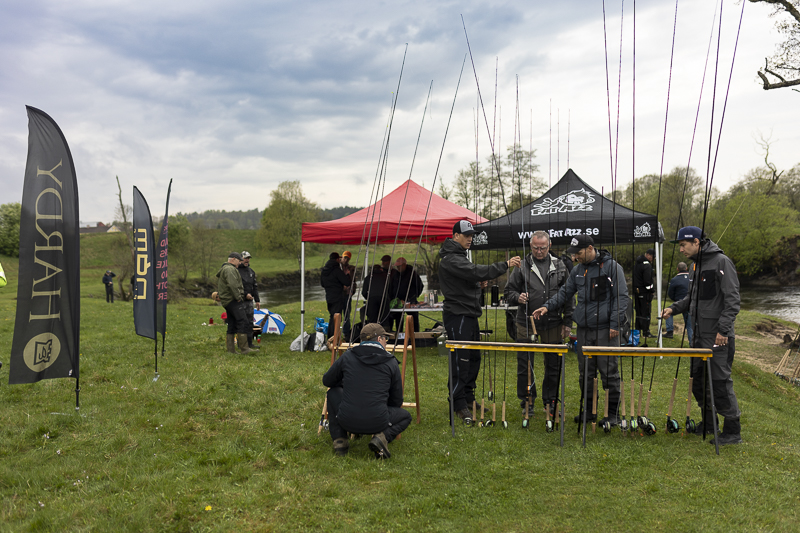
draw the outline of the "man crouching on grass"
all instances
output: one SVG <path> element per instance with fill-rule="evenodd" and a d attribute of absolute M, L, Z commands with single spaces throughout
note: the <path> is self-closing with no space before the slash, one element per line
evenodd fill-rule
<path fill-rule="evenodd" d="M 411 421 L 411 414 L 402 408 L 403 393 L 400 369 L 397 359 L 386 350 L 387 335 L 381 324 L 371 323 L 363 327 L 360 336 L 362 342 L 346 351 L 323 376 L 323 384 L 330 388 L 327 394 L 327 403 L 330 435 L 333 440 L 333 448 L 338 456 L 345 456 L 349 450 L 348 432 L 355 434 L 374 434 L 368 445 L 378 459 L 391 457 L 387 445 L 407 428 Z"/>

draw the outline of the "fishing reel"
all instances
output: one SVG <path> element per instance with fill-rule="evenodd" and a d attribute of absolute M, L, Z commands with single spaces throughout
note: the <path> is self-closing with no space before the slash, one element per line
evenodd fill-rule
<path fill-rule="evenodd" d="M 489 401 L 493 401 L 494 399 L 494 393 L 491 389 L 489 392 L 488 390 L 488 399 Z"/>
<path fill-rule="evenodd" d="M 490 419 L 485 422 L 482 423 L 483 427 L 490 428 L 488 427 L 492 427 L 495 425 L 495 421 L 491 419 Z"/>
<path fill-rule="evenodd" d="M 623 417 L 621 420 L 620 424 L 620 428 L 623 433 L 625 433 L 628 431 L 628 427 L 626 419 Z"/>
<path fill-rule="evenodd" d="M 656 433 L 656 427 L 647 417 L 639 416 L 638 419 L 638 425 L 646 435 L 651 436 Z"/>
<path fill-rule="evenodd" d="M 666 428 L 668 432 L 673 434 L 678 432 L 680 429 L 680 427 L 677 421 L 678 420 L 673 419 L 670 417 L 668 417 L 666 423 Z"/>
<path fill-rule="evenodd" d="M 630 422 L 630 429 L 631 431 L 635 431 L 638 427 L 637 420 L 632 416 L 631 415 Z"/>
<path fill-rule="evenodd" d="M 605 433 L 610 433 L 611 429 L 611 423 L 608 419 L 604 419 L 602 426 Z"/>
<path fill-rule="evenodd" d="M 547 420 L 545 424 L 545 428 L 547 433 L 552 433 L 554 430 L 554 422 L 551 420 Z"/>
<path fill-rule="evenodd" d="M 529 426 L 529 419 L 523 419 L 522 422 L 522 427 L 523 429 L 527 429 Z"/>
<path fill-rule="evenodd" d="M 503 420 L 502 423 L 502 427 L 503 429 L 507 429 L 508 427 L 508 422 L 505 420 Z"/>
<path fill-rule="evenodd" d="M 689 433 L 695 433 L 697 427 L 695 422 L 694 420 L 687 417 L 685 425 L 686 432 Z"/>

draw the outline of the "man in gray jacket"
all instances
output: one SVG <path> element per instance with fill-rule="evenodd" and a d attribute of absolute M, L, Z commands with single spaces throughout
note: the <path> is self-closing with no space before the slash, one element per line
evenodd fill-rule
<path fill-rule="evenodd" d="M 511 267 L 520 265 L 520 258 L 516 256 L 507 261 L 486 265 L 472 264 L 467 255 L 467 251 L 471 245 L 475 231 L 471 223 L 464 219 L 455 224 L 452 238 L 448 238 L 443 244 L 439 252 L 441 259 L 439 268 L 440 288 L 445 299 L 443 306 L 443 320 L 448 340 L 479 340 L 479 326 L 478 319 L 482 314 L 480 300 L 481 290 L 488 285 L 488 280 L 496 278 L 504 273 Z M 476 381 L 480 370 L 481 355 L 479 350 L 468 350 L 458 349 L 451 353 L 448 387 L 452 390 L 453 411 L 467 424 L 472 424 L 472 415 L 469 407 L 475 400 Z"/>
<path fill-rule="evenodd" d="M 509 304 L 518 306 L 516 317 L 517 342 L 531 342 L 532 330 L 529 318 L 534 310 L 540 307 L 550 298 L 556 295 L 561 287 L 566 284 L 569 274 L 562 260 L 550 255 L 550 238 L 547 232 L 537 231 L 532 234 L 530 242 L 531 253 L 526 256 L 520 269 L 516 269 L 510 274 L 505 290 L 505 297 Z M 569 335 L 572 325 L 572 315 L 574 307 L 574 299 L 570 298 L 559 312 L 550 313 L 535 323 L 539 344 L 561 344 L 564 337 Z M 545 408 L 555 413 L 554 407 L 557 399 L 560 364 L 560 357 L 555 353 L 544 353 L 545 371 L 542 383 L 542 397 Z M 528 387 L 529 365 L 533 365 L 531 352 L 517 352 L 517 393 L 524 415 L 533 416 L 533 400 L 528 404 Z M 537 397 L 535 379 L 532 378 L 530 396 L 532 400 Z"/>
<path fill-rule="evenodd" d="M 688 310 L 694 327 L 694 348 L 712 348 L 713 355 L 710 360 L 714 399 L 717 412 L 724 417 L 723 431 L 719 436 L 719 445 L 742 443 L 739 406 L 733 387 L 731 372 L 735 351 L 735 338 L 734 323 L 740 307 L 739 281 L 734 264 L 713 241 L 707 238 L 699 227 L 689 226 L 680 229 L 676 240 L 671 242 L 679 244 L 681 253 L 695 262 L 690 273 L 688 294 L 681 300 L 664 309 L 661 316 L 665 318 Z M 705 402 L 703 397 L 704 385 L 702 377 L 704 362 L 699 358 L 693 358 L 691 370 L 693 377 L 693 394 L 702 410 L 705 404 L 706 411 L 696 433 L 713 432 L 713 415 L 709 390 Z"/>
<path fill-rule="evenodd" d="M 580 235 L 573 238 L 567 252 L 575 256 L 579 264 L 574 267 L 565 285 L 541 307 L 534 311 L 533 316 L 537 320 L 549 312 L 560 309 L 577 293 L 577 305 L 572 316 L 577 325 L 577 350 L 582 396 L 584 400 L 584 409 L 591 411 L 592 399 L 590 391 L 584 391 L 584 368 L 586 360 L 582 350 L 583 346 L 619 346 L 621 328 L 626 324 L 627 318 L 626 314 L 628 295 L 623 269 L 611 257 L 607 251 L 594 249 L 594 240 L 588 235 Z M 600 370 L 604 390 L 609 390 L 609 424 L 619 425 L 620 380 L 617 357 L 600 356 L 589 359 L 587 378 L 592 381 Z M 592 422 L 597 418 L 589 413 L 587 421 Z M 579 414 L 574 421 L 580 422 Z"/>

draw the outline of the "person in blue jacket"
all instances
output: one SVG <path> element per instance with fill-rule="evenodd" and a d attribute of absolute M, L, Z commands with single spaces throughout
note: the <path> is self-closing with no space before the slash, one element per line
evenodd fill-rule
<path fill-rule="evenodd" d="M 688 294 L 689 284 L 689 279 L 688 268 L 685 262 L 679 262 L 677 266 L 678 274 L 670 280 L 667 295 L 673 302 L 677 302 L 681 300 Z M 689 313 L 687 311 L 682 314 L 684 321 L 686 333 L 686 339 L 689 346 L 691 346 L 693 330 Z M 674 335 L 674 323 L 673 316 L 671 315 L 665 320 L 666 328 L 666 333 L 663 338 L 671 339 Z"/>

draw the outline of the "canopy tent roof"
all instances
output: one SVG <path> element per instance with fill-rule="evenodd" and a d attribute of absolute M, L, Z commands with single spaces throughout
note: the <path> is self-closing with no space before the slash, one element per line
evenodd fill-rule
<path fill-rule="evenodd" d="M 540 230 L 548 232 L 554 245 L 568 245 L 574 235 L 589 234 L 596 244 L 663 242 L 663 232 L 655 216 L 638 212 L 622 206 L 603 196 L 588 185 L 570 168 L 555 185 L 535 201 L 503 217 L 474 226 L 476 231 L 471 248 L 480 249 L 526 248 L 533 232 Z"/>
<path fill-rule="evenodd" d="M 378 202 L 357 212 L 337 220 L 315 223 L 302 223 L 302 241 L 329 244 L 359 244 L 364 241 L 381 244 L 400 242 L 417 242 L 422 236 L 425 243 L 434 243 L 441 242 L 452 235 L 453 227 L 457 221 L 464 219 L 470 220 L 474 224 L 487 221 L 486 219 L 431 192 L 409 179 Z"/>

